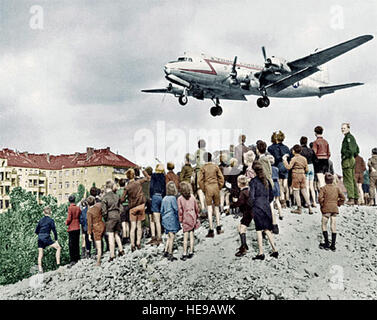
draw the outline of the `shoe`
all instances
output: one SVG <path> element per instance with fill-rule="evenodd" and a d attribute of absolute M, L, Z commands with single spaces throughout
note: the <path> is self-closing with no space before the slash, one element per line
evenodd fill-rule
<path fill-rule="evenodd" d="M 135 246 L 131 246 L 131 252 L 133 252 L 137 249 L 136 248 Z"/>
<path fill-rule="evenodd" d="M 112 262 L 115 258 L 116 257 L 110 257 L 108 261 L 108 262 Z"/>
<path fill-rule="evenodd" d="M 316 208 L 318 206 L 313 202 L 311 205 L 312 208 Z"/>
<path fill-rule="evenodd" d="M 156 238 L 155 243 L 156 246 L 158 246 L 162 243 L 162 239 L 160 238 Z"/>
<path fill-rule="evenodd" d="M 209 233 L 205 236 L 208 238 L 213 238 L 214 236 L 214 230 L 211 230 L 211 229 L 207 232 Z"/>
<path fill-rule="evenodd" d="M 283 216 L 279 216 L 279 220 L 283 220 Z"/>
<path fill-rule="evenodd" d="M 319 246 L 320 249 L 329 250 L 330 248 L 328 244 L 324 243 L 320 243 Z"/>
<path fill-rule="evenodd" d="M 313 214 L 313 212 L 309 206 L 309 213 L 308 211 L 309 215 L 311 215 Z"/>
<path fill-rule="evenodd" d="M 182 255 L 180 259 L 183 261 L 186 261 L 188 257 L 186 256 L 188 255 Z"/>
<path fill-rule="evenodd" d="M 279 234 L 279 228 L 277 224 L 273 225 L 272 233 L 273 232 L 275 234 Z"/>
<path fill-rule="evenodd" d="M 217 228 L 216 226 L 217 234 L 225 233 L 224 232 L 221 228 L 221 226 L 218 226 Z"/>
<path fill-rule="evenodd" d="M 336 249 L 335 245 L 331 245 L 330 248 L 334 253 L 336 250 Z"/>
<path fill-rule="evenodd" d="M 291 210 L 291 213 L 300 214 L 302 214 L 302 210 L 301 207 L 296 208 L 298 209 Z"/>
<path fill-rule="evenodd" d="M 240 257 L 246 255 L 247 251 L 247 249 L 243 246 L 241 246 L 239 250 L 235 255 L 235 256 Z"/>
<path fill-rule="evenodd" d="M 265 259 L 265 255 L 263 254 L 260 255 L 259 253 L 258 255 L 252 258 L 252 260 L 264 260 Z"/>
<path fill-rule="evenodd" d="M 270 255 L 271 257 L 278 258 L 278 254 L 279 256 L 278 251 L 274 251 L 276 252 L 272 252 Z"/>
<path fill-rule="evenodd" d="M 152 239 L 147 243 L 145 244 L 150 245 L 155 245 L 157 240 L 157 238 L 156 237 L 152 237 Z"/>
<path fill-rule="evenodd" d="M 174 261 L 178 259 L 171 254 L 170 253 L 168 259 L 170 261 Z"/>
<path fill-rule="evenodd" d="M 226 216 L 229 216 L 230 215 L 230 211 L 231 210 L 227 209 L 224 211 Z"/>
<path fill-rule="evenodd" d="M 163 257 L 165 258 L 169 257 L 169 253 L 166 251 L 163 252 Z"/>
<path fill-rule="evenodd" d="M 125 255 L 124 250 L 120 251 L 119 250 L 118 256 L 120 257 Z"/>
<path fill-rule="evenodd" d="M 141 244 L 137 244 L 136 247 L 139 251 L 141 248 Z"/>
<path fill-rule="evenodd" d="M 187 256 L 188 259 L 191 259 L 194 255 L 194 253 L 189 253 Z"/>
<path fill-rule="evenodd" d="M 355 203 L 354 199 L 351 198 L 344 204 L 348 205 L 353 206 Z"/>

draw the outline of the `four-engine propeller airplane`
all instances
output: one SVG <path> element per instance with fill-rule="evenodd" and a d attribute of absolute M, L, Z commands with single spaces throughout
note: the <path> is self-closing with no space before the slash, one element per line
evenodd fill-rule
<path fill-rule="evenodd" d="M 336 85 L 332 85 L 313 74 L 322 70 L 318 67 L 350 50 L 355 48 L 372 39 L 373 35 L 363 35 L 353 39 L 289 62 L 284 59 L 273 56 L 267 57 L 265 48 L 261 47 L 265 62 L 263 66 L 241 63 L 237 63 L 237 56 L 232 60 L 217 58 L 203 54 L 199 55 L 185 55 L 172 62 L 167 63 L 164 67 L 164 71 L 169 84 L 165 89 L 146 89 L 141 92 L 154 93 L 169 93 L 177 97 L 180 105 L 187 105 L 189 95 L 201 100 L 210 99 L 216 104 L 210 110 L 211 116 L 218 116 L 222 114 L 222 109 L 220 105 L 220 99 L 235 100 L 247 100 L 245 96 L 250 95 L 262 96 L 256 100 L 259 108 L 268 107 L 270 103 L 269 97 L 283 97 L 288 98 L 316 96 L 320 97 L 327 94 L 333 93 L 337 90 L 343 89 L 364 84 L 359 82 Z"/>

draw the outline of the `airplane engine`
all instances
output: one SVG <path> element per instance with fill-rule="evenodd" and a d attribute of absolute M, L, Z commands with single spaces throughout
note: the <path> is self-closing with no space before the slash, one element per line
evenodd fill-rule
<path fill-rule="evenodd" d="M 252 77 L 252 73 L 248 71 L 239 71 L 236 80 L 237 78 L 237 83 L 239 83 L 241 87 L 241 88 L 246 89 L 246 90 L 250 88 L 251 79 Z"/>
<path fill-rule="evenodd" d="M 283 73 L 287 73 L 291 72 L 291 70 L 287 63 L 286 59 L 280 58 L 273 56 L 269 58 L 267 58 L 266 63 L 266 67 L 271 69 L 274 71 Z"/>

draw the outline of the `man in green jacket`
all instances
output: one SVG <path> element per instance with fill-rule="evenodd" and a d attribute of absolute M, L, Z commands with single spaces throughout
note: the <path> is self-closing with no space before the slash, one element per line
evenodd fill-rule
<path fill-rule="evenodd" d="M 359 148 L 354 137 L 350 132 L 350 123 L 342 123 L 341 130 L 344 135 L 341 151 L 342 166 L 343 176 L 343 182 L 346 189 L 347 190 L 348 200 L 346 204 L 352 205 L 356 204 L 359 197 L 358 192 L 357 186 L 355 178 L 355 158 L 359 153 Z"/>

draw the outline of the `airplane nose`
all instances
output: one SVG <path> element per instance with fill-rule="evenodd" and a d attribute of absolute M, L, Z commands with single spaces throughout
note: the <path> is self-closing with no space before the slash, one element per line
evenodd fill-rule
<path fill-rule="evenodd" d="M 164 67 L 164 71 L 166 75 L 169 75 L 171 71 L 171 69 L 169 67 L 165 66 Z"/>

